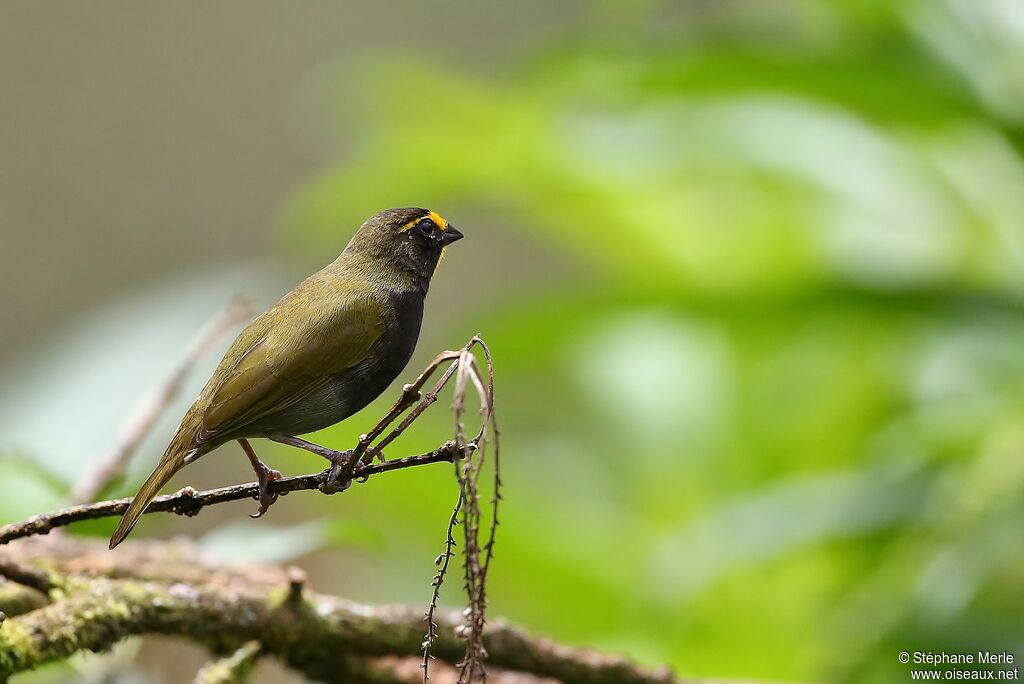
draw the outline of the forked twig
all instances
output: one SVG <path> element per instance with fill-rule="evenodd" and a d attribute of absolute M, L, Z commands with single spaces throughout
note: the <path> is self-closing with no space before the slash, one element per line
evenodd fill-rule
<path fill-rule="evenodd" d="M 461 461 L 454 469 L 460 489 L 459 500 L 447 529 L 446 554 L 454 544 L 453 529 L 460 512 L 464 541 L 463 559 L 465 587 L 468 600 L 463 622 L 457 629 L 457 635 L 466 642 L 466 653 L 457 666 L 458 682 L 486 681 L 487 673 L 483 666 L 487 653 L 483 645 L 486 605 L 486 578 L 496 533 L 500 478 L 497 472 L 499 461 L 495 459 L 495 493 L 492 502 L 492 519 L 489 538 L 485 547 L 485 561 L 481 563 L 481 548 L 479 540 L 481 516 L 478 482 L 486 457 L 487 439 L 496 429 L 493 407 L 493 368 L 489 350 L 479 336 L 474 336 L 457 354 L 454 362 L 435 387 L 431 401 L 436 400 L 437 393 L 454 373 L 455 383 L 453 406 L 454 418 L 454 445 L 461 453 Z M 436 635 L 432 622 L 432 616 L 448 565 L 447 556 L 434 579 L 432 600 L 427 612 L 428 632 L 423 644 L 423 683 L 429 682 L 430 647 Z M 481 405 L 482 423 L 473 440 L 466 439 L 463 420 L 467 390 L 471 385 L 476 391 Z M 485 388 L 473 349 L 478 346 L 483 349 L 488 368 L 488 382 Z"/>
<path fill-rule="evenodd" d="M 467 645 L 465 657 L 458 665 L 460 682 L 470 682 L 478 675 L 483 681 L 487 677 L 482 664 L 487 655 L 482 642 L 482 636 L 486 604 L 480 559 L 479 535 L 480 519 L 479 495 L 477 486 L 478 474 L 483 462 L 482 456 L 474 462 L 468 453 L 464 462 L 455 466 L 456 476 L 459 482 L 461 496 L 470 503 L 464 507 L 462 519 L 464 534 L 464 578 L 468 601 L 460 636 L 466 640 Z M 458 446 L 466 443 L 462 419 L 467 381 L 477 373 L 470 359 L 464 359 L 459 368 L 454 409 L 455 415 L 455 441 Z M 482 411 L 486 414 L 489 410 L 487 397 L 481 392 Z M 486 430 L 486 417 L 482 429 Z M 477 382 L 473 385 L 479 387 L 481 383 Z"/>
<path fill-rule="evenodd" d="M 459 352 L 445 351 L 438 355 L 420 374 L 413 383 L 405 385 L 401 396 L 380 421 L 367 433 L 360 436 L 352 455 L 334 477 L 339 482 L 345 482 L 350 478 L 356 465 L 362 462 L 379 456 L 384 448 L 398 436 L 436 400 L 437 393 L 447 381 L 455 367 L 454 362 L 431 391 L 423 398 L 420 391 L 428 379 L 444 361 L 456 358 Z M 370 444 L 400 415 L 416 402 L 420 403 L 380 444 L 370 448 Z"/>

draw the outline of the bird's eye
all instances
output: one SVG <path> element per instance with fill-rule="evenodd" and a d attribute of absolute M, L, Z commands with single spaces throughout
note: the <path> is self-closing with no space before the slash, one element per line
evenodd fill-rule
<path fill-rule="evenodd" d="M 436 229 L 436 224 L 430 219 L 425 219 L 416 224 L 422 234 L 428 237 L 432 237 L 435 233 Z"/>

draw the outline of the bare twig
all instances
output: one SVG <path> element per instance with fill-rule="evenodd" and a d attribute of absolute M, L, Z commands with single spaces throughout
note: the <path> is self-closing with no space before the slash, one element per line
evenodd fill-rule
<path fill-rule="evenodd" d="M 463 555 L 464 578 L 468 601 L 463 623 L 457 632 L 466 642 L 465 656 L 458 664 L 460 684 L 478 679 L 485 682 L 488 674 L 482 665 L 488 654 L 483 642 L 483 635 L 486 622 L 486 580 L 497 524 L 498 487 L 500 483 L 499 460 L 495 457 L 495 494 L 492 500 L 492 521 L 489 540 L 485 546 L 485 561 L 481 562 L 480 530 L 482 517 L 478 484 L 486 457 L 487 441 L 490 431 L 496 427 L 493 408 L 493 368 L 489 351 L 479 336 L 474 336 L 461 352 L 458 362 L 453 407 L 455 419 L 454 441 L 463 452 L 463 459 L 455 465 L 455 475 L 460 487 L 464 544 Z M 466 391 L 470 385 L 476 390 L 480 402 L 482 419 L 480 428 L 473 440 L 467 440 L 463 423 Z M 476 346 L 482 347 L 488 366 L 488 384 L 485 388 L 476 359 L 471 351 Z"/>
<path fill-rule="evenodd" d="M 379 444 L 374 447 L 374 452 L 379 452 L 398 437 L 406 429 L 428 408 L 436 401 L 440 392 L 456 371 L 459 365 L 459 360 L 466 349 L 474 344 L 472 339 L 466 346 L 457 351 L 446 351 L 439 355 L 428 367 L 429 373 L 425 372 L 421 377 L 424 382 L 437 367 L 446 360 L 454 360 L 448 368 L 430 391 L 425 394 L 419 402 L 397 427 L 388 434 Z"/>
<path fill-rule="evenodd" d="M 374 440 L 403 412 L 422 398 L 421 390 L 429 378 L 444 361 L 457 358 L 458 352 L 446 351 L 438 355 L 420 374 L 413 382 L 404 387 L 402 396 L 383 419 L 364 437 L 368 439 L 362 440 L 368 444 Z M 373 450 L 379 452 L 379 446 Z"/>
<path fill-rule="evenodd" d="M 371 443 L 402 413 L 418 401 L 420 402 L 409 416 L 380 443 L 368 451 L 371 457 L 379 456 L 384 448 L 407 428 L 436 398 L 436 394 L 444 385 L 454 370 L 455 364 L 445 373 L 432 391 L 421 401 L 421 389 L 428 379 L 444 361 L 457 357 L 459 352 L 445 351 L 438 355 L 417 378 L 413 383 L 404 386 L 402 395 L 389 411 L 374 427 L 371 431 L 360 436 L 352 455 L 344 466 L 338 470 L 335 479 L 343 483 L 351 476 L 356 464 L 362 462 Z"/>
<path fill-rule="evenodd" d="M 431 600 L 426 613 L 427 631 L 422 644 L 423 653 L 422 668 L 423 684 L 429 682 L 430 651 L 436 636 L 436 625 L 433 620 L 441 584 L 446 574 L 454 543 L 453 530 L 461 512 L 464 534 L 464 560 L 465 584 L 468 600 L 464 623 L 458 628 L 458 635 L 466 641 L 465 655 L 458 665 L 458 679 L 460 683 L 486 679 L 483 662 L 487 654 L 481 638 L 485 622 L 486 599 L 485 594 L 486 571 L 480 560 L 479 530 L 481 517 L 477 484 L 484 460 L 484 453 L 480 450 L 480 458 L 474 462 L 473 455 L 485 443 L 493 424 L 493 374 L 489 351 L 478 335 L 457 351 L 447 351 L 437 357 L 415 383 L 417 390 L 424 384 L 428 376 L 447 360 L 453 361 L 433 387 L 403 420 L 375 449 L 379 450 L 400 434 L 437 399 L 439 393 L 454 375 L 455 383 L 453 402 L 454 422 L 454 447 L 461 455 L 463 461 L 454 468 L 460 491 L 459 498 L 446 531 L 445 552 L 435 560 L 441 566 L 434 578 Z M 463 422 L 466 392 L 469 386 L 475 387 L 480 403 L 483 419 L 478 432 L 471 441 L 466 438 Z M 489 387 L 485 388 L 473 349 L 477 346 L 483 347 L 489 370 Z M 496 526 L 493 522 L 487 552 L 489 561 Z M 395 419 L 399 412 L 393 411 L 388 417 Z M 494 504 L 495 520 L 497 501 L 495 497 Z"/>
<path fill-rule="evenodd" d="M 186 348 L 184 356 L 168 377 L 139 400 L 120 429 L 116 446 L 93 472 L 80 480 L 73 490 L 71 499 L 75 503 L 84 503 L 92 501 L 113 481 L 122 475 L 136 450 L 154 425 L 180 391 L 185 379 L 198 362 L 211 350 L 224 335 L 246 319 L 252 312 L 250 304 L 243 297 L 236 296 L 231 299 L 227 306 L 199 332 Z"/>
<path fill-rule="evenodd" d="M 393 431 L 367 453 L 378 456 L 382 448 L 394 440 L 437 399 L 438 394 L 462 363 L 476 363 L 468 350 L 482 342 L 477 335 L 459 351 L 446 351 L 436 357 L 413 383 L 405 386 L 401 397 L 371 431 L 361 437 L 353 455 L 345 466 L 346 472 L 334 474 L 331 469 L 315 474 L 275 480 L 268 489 L 269 494 L 280 494 L 304 489 L 319 488 L 323 483 L 366 478 L 372 474 L 440 461 L 453 461 L 476 448 L 473 442 L 458 445 L 450 442 L 429 453 L 373 465 L 361 462 L 371 442 L 412 405 L 417 404 Z M 131 499 L 121 499 L 91 504 L 83 504 L 36 516 L 24 521 L 0 527 L 0 544 L 25 536 L 47 533 L 53 529 L 79 521 L 123 514 Z M 249 483 L 200 492 L 186 486 L 175 494 L 156 498 L 146 512 L 170 512 L 194 516 L 205 506 L 228 501 L 257 497 L 258 484 Z M 438 367 L 449 359 L 454 361 L 430 391 L 421 397 L 421 389 Z M 98 483 L 85 489 L 86 493 L 97 487 L 101 489 L 107 481 L 107 474 L 93 479 Z M 193 351 L 209 344 L 210 333 L 206 333 L 193 347 Z M 118 466 L 112 465 L 106 471 L 108 475 L 116 476 Z M 130 456 L 131 448 L 125 453 Z"/>
<path fill-rule="evenodd" d="M 488 540 L 485 546 L 486 552 L 483 568 L 483 576 L 485 580 L 493 557 L 497 528 L 499 526 L 498 509 L 501 498 L 500 441 L 500 432 L 494 410 L 494 367 L 490 349 L 478 335 L 477 340 L 484 353 L 487 367 L 487 392 L 489 409 L 475 443 L 481 444 L 481 460 L 486 453 L 486 436 L 484 430 L 485 424 L 490 423 L 490 432 L 494 447 L 493 490 L 491 503 L 492 507 L 491 525 Z"/>
<path fill-rule="evenodd" d="M 456 545 L 454 537 L 454 529 L 458 522 L 458 517 L 463 501 L 460 492 L 447 526 L 444 552 L 435 559 L 438 570 L 432 581 L 433 592 L 424 619 L 428 626 L 427 633 L 422 645 L 423 657 L 421 665 L 422 671 L 422 683 L 427 684 L 429 680 L 429 668 L 432 657 L 430 652 L 432 644 L 437 638 L 437 624 L 434 618 L 440 594 L 441 587 L 446 576 L 451 558 L 455 555 L 453 550 Z"/>
<path fill-rule="evenodd" d="M 53 529 L 85 520 L 122 515 L 131 501 L 130 497 L 91 504 L 79 505 L 48 513 L 35 516 L 24 521 L 0 527 L 0 546 L 18 538 L 47 533 Z M 205 506 L 258 497 L 258 484 L 254 482 L 204 491 L 198 491 L 190 487 L 183 488 L 176 493 L 155 498 L 145 513 L 168 512 L 190 516 L 198 514 Z M 363 479 L 371 475 L 439 462 L 449 462 L 460 457 L 461 453 L 452 442 L 448 442 L 431 452 L 376 464 L 359 466 L 353 474 L 355 478 Z M 319 473 L 279 479 L 270 483 L 268 490 L 271 494 L 283 494 L 294 491 L 318 489 L 328 479 L 329 469 Z"/>

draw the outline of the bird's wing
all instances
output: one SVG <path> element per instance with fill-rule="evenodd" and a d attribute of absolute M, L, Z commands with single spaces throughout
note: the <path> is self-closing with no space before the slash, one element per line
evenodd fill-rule
<path fill-rule="evenodd" d="M 331 377 L 364 361 L 371 347 L 384 333 L 380 306 L 374 298 L 363 293 L 353 293 L 327 314 L 317 308 L 317 298 L 307 298 L 305 306 L 294 299 L 280 303 L 288 308 L 288 318 L 267 326 L 264 334 L 258 338 L 230 369 L 225 369 L 223 377 L 212 390 L 203 413 L 198 439 L 202 443 L 240 429 L 265 417 L 294 405 L 329 382 Z"/>

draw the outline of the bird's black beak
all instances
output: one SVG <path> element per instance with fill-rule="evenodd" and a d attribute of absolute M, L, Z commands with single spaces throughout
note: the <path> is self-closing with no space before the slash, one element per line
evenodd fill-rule
<path fill-rule="evenodd" d="M 441 242 L 444 247 L 464 237 L 462 233 L 449 223 L 441 233 Z"/>

